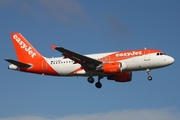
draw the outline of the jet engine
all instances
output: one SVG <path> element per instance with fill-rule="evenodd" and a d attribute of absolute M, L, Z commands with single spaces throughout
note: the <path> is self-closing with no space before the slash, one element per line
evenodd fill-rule
<path fill-rule="evenodd" d="M 124 70 L 128 67 L 127 66 L 125 63 L 121 62 L 115 62 L 111 63 L 106 63 L 102 64 L 101 68 L 103 71 L 103 72 L 112 74 L 116 73 L 120 73 L 124 71 L 122 70 Z"/>

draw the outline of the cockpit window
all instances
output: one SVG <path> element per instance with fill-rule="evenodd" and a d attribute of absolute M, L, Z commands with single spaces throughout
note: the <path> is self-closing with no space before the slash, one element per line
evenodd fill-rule
<path fill-rule="evenodd" d="M 160 55 L 167 55 L 165 53 L 161 52 L 156 54 L 159 56 Z"/>

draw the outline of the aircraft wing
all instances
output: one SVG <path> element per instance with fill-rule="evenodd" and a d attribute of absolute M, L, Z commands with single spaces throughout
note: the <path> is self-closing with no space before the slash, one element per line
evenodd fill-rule
<path fill-rule="evenodd" d="M 32 66 L 28 64 L 27 64 L 17 61 L 10 59 L 6 59 L 4 60 L 19 67 L 21 67 L 28 68 Z"/>
<path fill-rule="evenodd" d="M 62 47 L 58 47 L 52 46 L 52 49 L 55 49 L 62 53 L 62 56 L 63 54 L 64 58 L 68 58 L 74 61 L 76 62 L 74 63 L 85 64 L 92 64 L 96 66 L 97 66 L 102 63 L 102 62 L 86 56 L 79 54 L 69 50 Z"/>

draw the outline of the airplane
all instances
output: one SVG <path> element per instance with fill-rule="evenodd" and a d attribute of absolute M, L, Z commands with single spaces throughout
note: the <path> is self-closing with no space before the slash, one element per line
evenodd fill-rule
<path fill-rule="evenodd" d="M 56 57 L 48 58 L 43 56 L 24 38 L 22 34 L 18 32 L 15 32 L 10 34 L 14 46 L 18 61 L 11 59 L 4 59 L 8 62 L 11 63 L 8 67 L 9 69 L 14 70 L 31 73 L 54 76 L 83 76 L 87 77 L 87 81 L 90 83 L 94 83 L 94 76 L 98 76 L 98 80 L 95 85 L 98 89 L 102 87 L 100 80 L 105 76 L 108 80 L 112 80 L 116 82 L 128 82 L 132 80 L 132 72 L 135 71 L 146 70 L 148 76 L 148 80 L 152 80 L 150 73 L 151 70 L 168 66 L 174 63 L 174 58 L 165 54 L 165 53 L 160 50 L 152 49 L 145 49 L 147 48 L 136 50 L 130 50 L 114 52 L 103 53 L 83 55 L 67 49 L 65 48 L 52 45 L 51 46 L 53 50 L 56 50 L 62 53 L 62 57 Z"/>

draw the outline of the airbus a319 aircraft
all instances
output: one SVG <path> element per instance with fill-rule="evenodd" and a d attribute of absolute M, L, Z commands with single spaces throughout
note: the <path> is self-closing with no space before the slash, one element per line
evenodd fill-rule
<path fill-rule="evenodd" d="M 131 81 L 132 77 L 132 71 L 146 70 L 148 75 L 148 80 L 152 80 L 152 77 L 150 75 L 150 70 L 164 67 L 173 64 L 174 60 L 171 56 L 166 55 L 165 53 L 160 50 L 150 49 L 131 50 L 114 52 L 103 53 L 95 54 L 82 55 L 78 53 L 69 50 L 65 48 L 51 45 L 52 49 L 54 49 L 62 53 L 63 57 L 49 58 L 42 56 L 20 33 L 16 32 L 10 34 L 16 53 L 18 61 L 10 59 L 4 59 L 10 63 L 12 63 L 7 67 L 12 70 L 16 70 L 30 73 L 34 73 L 43 75 L 60 76 L 87 76 L 87 80 L 90 84 L 94 82 L 94 76 L 98 76 L 98 82 L 94 85 L 98 88 L 102 87 L 100 80 L 105 76 L 108 80 L 112 80 L 118 82 L 127 82 Z"/>

